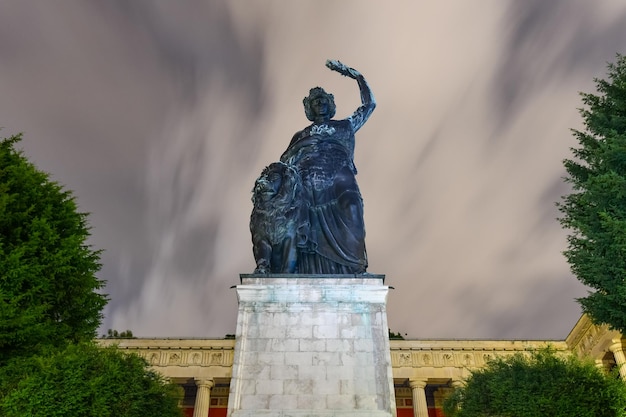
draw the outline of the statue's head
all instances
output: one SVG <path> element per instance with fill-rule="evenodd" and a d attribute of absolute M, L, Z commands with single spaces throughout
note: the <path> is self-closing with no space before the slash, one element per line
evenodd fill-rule
<path fill-rule="evenodd" d="M 336 111 L 336 106 L 334 100 L 334 96 L 326 92 L 323 88 L 319 87 L 314 88 L 310 89 L 309 95 L 303 99 L 304 108 L 307 119 L 314 122 L 318 115 L 317 112 L 315 102 L 321 99 L 327 101 L 327 113 L 324 118 L 330 119 L 335 115 Z"/>

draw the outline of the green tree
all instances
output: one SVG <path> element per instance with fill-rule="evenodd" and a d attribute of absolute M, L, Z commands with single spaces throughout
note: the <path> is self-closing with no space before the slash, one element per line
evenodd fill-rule
<path fill-rule="evenodd" d="M 572 193 L 564 197 L 558 207 L 564 215 L 560 220 L 562 225 L 571 230 L 568 240 L 568 249 L 564 252 L 574 274 L 581 282 L 595 290 L 586 297 L 578 300 L 587 314 L 597 323 L 605 323 L 626 334 L 626 58 L 618 54 L 616 63 L 608 64 L 608 80 L 595 79 L 598 94 L 581 94 L 586 108 L 580 110 L 585 126 L 583 131 L 573 131 L 581 147 L 572 149 L 575 159 L 563 161 L 568 174 L 565 179 L 573 188 Z"/>
<path fill-rule="evenodd" d="M 50 179 L 47 174 L 38 170 L 14 145 L 21 140 L 21 134 L 0 141 L 0 368 L 11 358 L 36 354 L 46 347 L 64 347 L 67 343 L 93 339 L 101 321 L 103 308 L 107 302 L 107 297 L 98 292 L 105 284 L 94 275 L 100 269 L 99 251 L 95 251 L 86 243 L 89 233 L 85 213 L 79 213 L 72 194 Z"/>
<path fill-rule="evenodd" d="M 150 370 L 146 361 L 135 354 L 129 354 L 119 351 L 115 346 L 104 348 L 91 343 L 82 343 L 68 346 L 63 350 L 28 358 L 18 359 L 22 371 L 27 370 L 14 388 L 0 400 L 0 415 L 8 417 L 67 417 L 142 417 L 146 416 L 181 417 L 183 412 L 177 407 L 182 395 L 182 389 L 174 384 L 168 383 L 157 372 Z"/>
<path fill-rule="evenodd" d="M 74 197 L 28 161 L 21 151 L 15 150 L 15 144 L 21 140 L 21 134 L 0 141 L 0 416 L 72 416 L 99 417 L 116 416 L 129 417 L 149 415 L 171 417 L 182 415 L 177 406 L 180 388 L 168 383 L 157 373 L 151 370 L 140 356 L 124 354 L 115 348 L 100 348 L 92 342 L 100 323 L 107 296 L 99 292 L 105 284 L 95 276 L 100 269 L 99 251 L 94 251 L 86 242 L 89 236 L 86 214 L 78 212 Z M 121 332 L 109 331 L 113 336 L 132 338 L 132 331 Z"/>
<path fill-rule="evenodd" d="M 120 332 L 114 329 L 108 329 L 107 334 L 102 336 L 103 338 L 114 339 L 133 339 L 135 338 L 131 330 L 128 330 Z"/>
<path fill-rule="evenodd" d="M 444 412 L 447 417 L 478 417 L 501 416 L 528 417 L 546 416 L 555 417 L 618 417 L 626 415 L 626 385 L 613 374 L 607 375 L 592 363 L 581 360 L 572 355 L 560 356 L 552 349 L 545 349 L 528 356 L 519 353 L 507 358 L 498 358 L 488 363 L 486 367 L 472 372 L 464 387 L 458 388 L 444 403 Z"/>

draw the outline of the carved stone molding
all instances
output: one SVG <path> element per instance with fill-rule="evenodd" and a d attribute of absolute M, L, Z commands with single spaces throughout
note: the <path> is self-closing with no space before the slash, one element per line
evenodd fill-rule
<path fill-rule="evenodd" d="M 117 345 L 119 349 L 134 353 L 146 359 L 149 364 L 155 367 L 232 367 L 233 362 L 234 340 L 214 339 L 197 340 L 193 339 L 112 339 L 105 339 L 98 342 L 104 345 Z"/>
<path fill-rule="evenodd" d="M 567 345 L 563 342 L 529 341 L 465 341 L 461 340 L 451 341 L 427 341 L 393 340 L 391 344 L 392 368 L 444 368 L 467 369 L 482 367 L 489 361 L 498 357 L 508 356 L 518 353 L 528 353 L 549 345 L 560 351 L 567 351 Z"/>

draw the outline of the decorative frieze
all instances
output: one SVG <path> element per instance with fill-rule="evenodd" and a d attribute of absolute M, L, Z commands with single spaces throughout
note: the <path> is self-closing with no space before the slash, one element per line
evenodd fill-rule
<path fill-rule="evenodd" d="M 612 358 L 615 353 L 610 349 L 621 336 L 618 332 L 610 330 L 605 326 L 594 325 L 588 317 L 583 315 L 570 333 L 565 341 L 500 341 L 478 340 L 390 340 L 391 361 L 394 378 L 408 378 L 412 375 L 431 376 L 437 380 L 448 378 L 464 378 L 469 370 L 483 367 L 487 362 L 496 358 L 523 352 L 529 353 L 549 345 L 561 352 L 573 352 L 582 357 L 590 357 L 602 363 L 608 353 Z M 136 353 L 143 357 L 154 367 L 166 376 L 170 377 L 181 378 L 185 375 L 212 375 L 222 378 L 228 378 L 232 369 L 235 340 L 231 339 L 104 339 L 98 341 L 103 345 L 117 345 L 119 349 Z M 337 343 L 344 342 L 354 336 L 353 345 L 359 338 L 342 330 L 341 337 L 337 339 Z M 289 350 L 290 339 L 286 337 L 283 341 L 284 346 L 271 346 L 275 350 Z M 316 339 L 312 336 L 310 343 L 327 345 L 326 339 Z M 320 327 L 316 336 L 322 336 Z"/>
<path fill-rule="evenodd" d="M 161 350 L 157 351 L 151 350 L 137 350 L 135 353 L 145 358 L 150 365 L 159 367 L 166 366 L 175 366 L 179 367 L 196 366 L 204 367 L 215 366 L 228 367 L 232 366 L 233 354 L 233 350 L 201 350 L 181 351 Z"/>
<path fill-rule="evenodd" d="M 529 352 L 550 345 L 559 350 L 568 350 L 565 342 L 532 341 L 528 342 L 496 341 L 435 341 L 391 340 L 391 360 L 393 368 L 478 368 L 498 356 L 506 356 L 520 352 Z M 232 367 L 235 340 L 218 339 L 194 340 L 179 340 L 179 344 L 174 344 L 168 339 L 128 339 L 123 341 L 106 339 L 99 342 L 103 344 L 117 344 L 120 349 L 136 353 L 146 359 L 153 367 Z"/>
<path fill-rule="evenodd" d="M 497 357 L 508 356 L 517 353 L 527 353 L 549 345 L 558 350 L 564 351 L 568 348 L 564 342 L 546 342 L 542 341 L 530 342 L 484 341 L 463 341 L 459 340 L 447 342 L 437 341 L 391 340 L 391 355 L 393 368 L 479 368 Z"/>
<path fill-rule="evenodd" d="M 99 342 L 104 345 L 115 344 L 120 349 L 135 353 L 144 358 L 151 365 L 155 367 L 175 367 L 179 368 L 190 367 L 232 367 L 233 361 L 233 354 L 235 341 L 231 339 L 208 339 L 202 340 L 190 339 L 186 340 L 182 339 L 104 339 Z"/>

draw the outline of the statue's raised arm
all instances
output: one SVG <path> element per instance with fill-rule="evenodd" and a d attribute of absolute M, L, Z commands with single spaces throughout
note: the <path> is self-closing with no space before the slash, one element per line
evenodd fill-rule
<path fill-rule="evenodd" d="M 348 118 L 355 132 L 365 123 L 375 108 L 376 104 L 373 94 L 368 84 L 362 74 L 353 68 L 349 67 L 337 60 L 327 60 L 326 65 L 328 68 L 341 74 L 357 81 L 360 91 L 362 105 Z"/>

